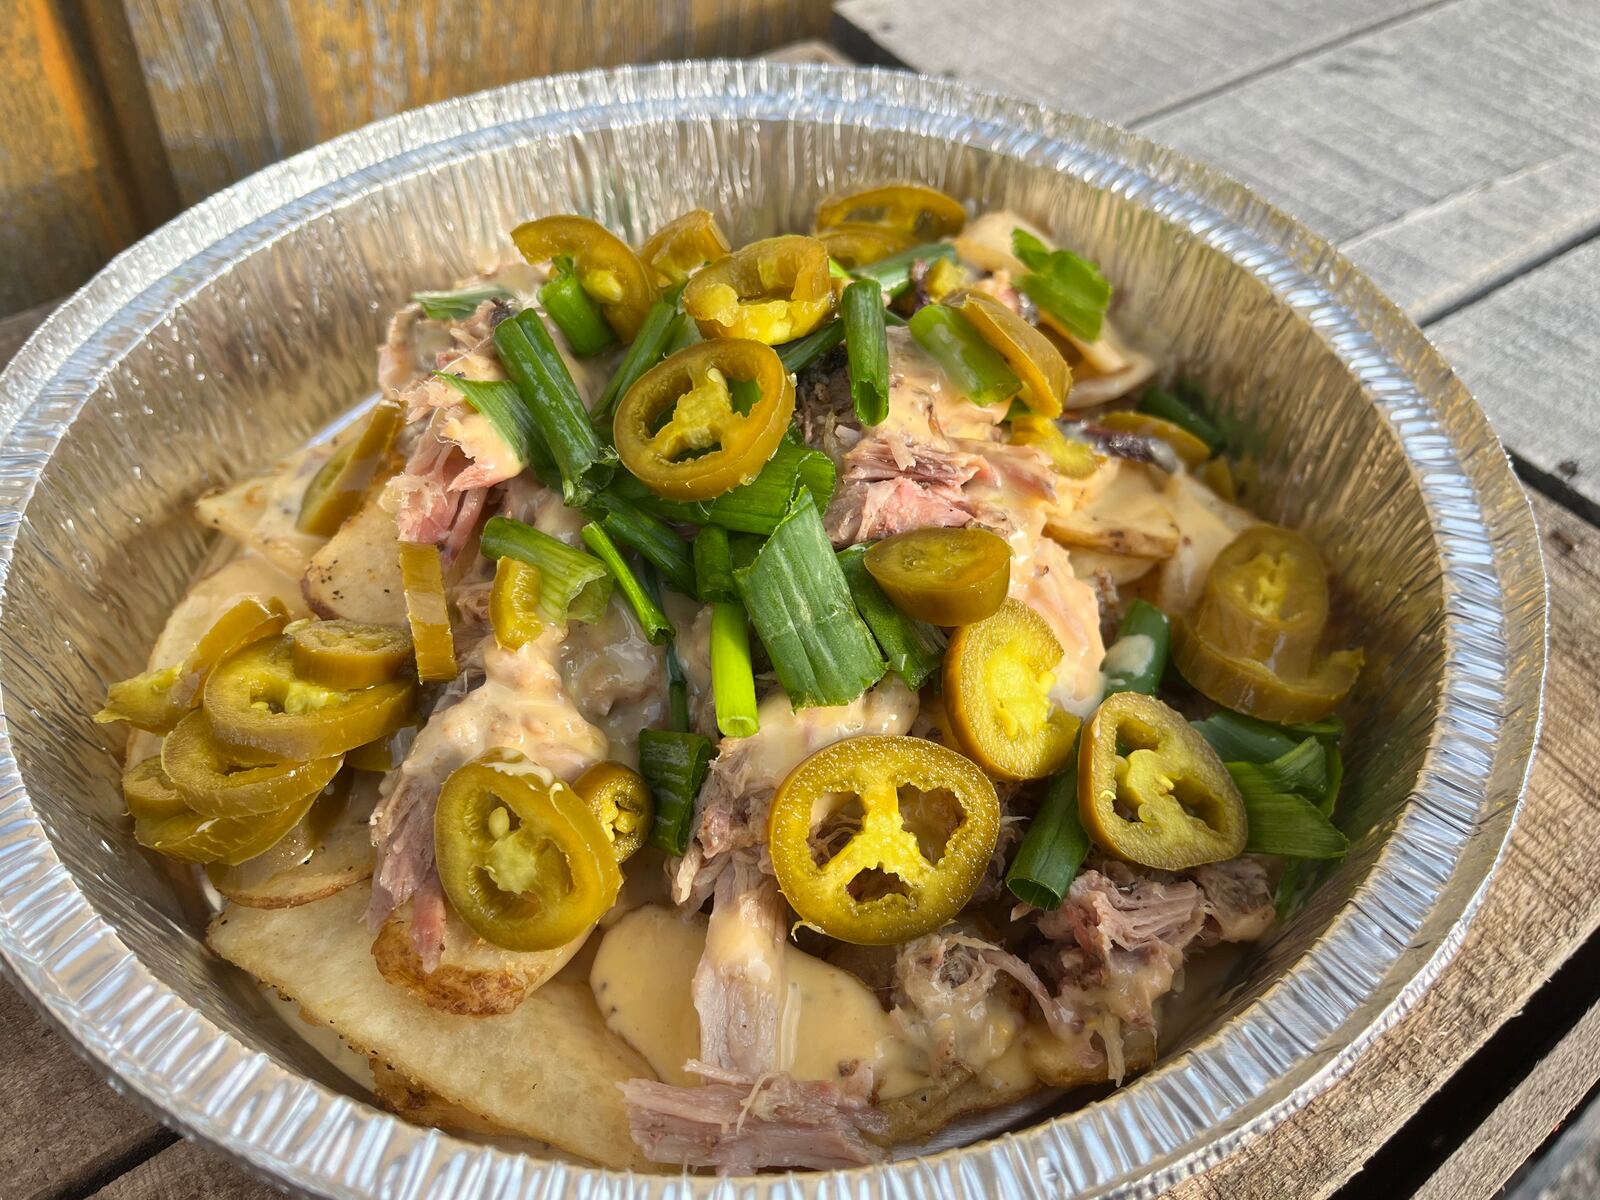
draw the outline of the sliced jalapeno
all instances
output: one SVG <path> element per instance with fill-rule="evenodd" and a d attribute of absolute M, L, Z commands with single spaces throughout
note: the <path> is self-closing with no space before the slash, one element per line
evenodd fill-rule
<path fill-rule="evenodd" d="M 622 878 L 601 821 L 575 791 L 533 764 L 497 751 L 455 770 L 442 788 L 435 815 L 435 850 L 441 883 L 455 911 L 479 936 L 503 948 L 520 951 L 548 950 L 567 944 L 590 928 L 614 903 Z"/>
<path fill-rule="evenodd" d="M 354 513 L 384 467 L 396 436 L 403 423 L 401 405 L 392 401 L 383 401 L 375 406 L 361 435 L 340 447 L 314 475 L 303 496 L 296 526 L 301 532 L 329 538 Z"/>
<path fill-rule="evenodd" d="M 831 258 L 847 268 L 853 269 L 871 264 L 910 248 L 916 244 L 916 239 L 888 228 L 871 225 L 845 225 L 819 232 L 816 236 L 822 242 Z"/>
<path fill-rule="evenodd" d="M 283 637 L 254 644 L 229 659 L 212 673 L 204 692 L 204 710 L 216 735 L 239 755 L 280 762 L 302 762 L 335 757 L 373 740 L 390 735 L 411 721 L 415 683 L 402 678 L 361 690 L 329 689 L 306 681 L 295 672 L 292 639 Z"/>
<path fill-rule="evenodd" d="M 244 764 L 215 736 L 203 711 L 187 715 L 163 741 L 160 767 L 190 809 L 204 816 L 223 817 L 253 816 L 273 812 L 300 801 L 307 793 L 320 793 L 341 766 L 339 755 L 307 761 L 264 764 Z"/>
<path fill-rule="evenodd" d="M 503 555 L 497 561 L 490 599 L 490 619 L 497 643 L 504 649 L 517 650 L 538 636 L 543 626 L 537 610 L 541 589 L 541 574 L 540 569 L 508 555 Z"/>
<path fill-rule="evenodd" d="M 1174 422 L 1143 412 L 1118 411 L 1103 414 L 1095 419 L 1095 424 L 1104 428 L 1150 437 L 1166 443 L 1187 467 L 1195 470 L 1211 456 L 1210 447 L 1198 437 Z"/>
<path fill-rule="evenodd" d="M 963 528 L 920 528 L 901 533 L 873 544 L 864 555 L 864 565 L 895 606 L 911 617 L 939 626 L 969 625 L 995 614 L 1005 600 L 1010 578 L 1011 547 L 1004 539 L 989 531 L 970 526 Z"/>
<path fill-rule="evenodd" d="M 408 633 L 396 627 L 340 619 L 304 623 L 291 632 L 295 672 L 311 683 L 334 689 L 362 689 L 393 680 L 412 659 L 412 643 Z"/>
<path fill-rule="evenodd" d="M 511 238 L 528 262 L 536 264 L 570 256 L 579 285 L 599 306 L 621 341 L 632 341 L 656 297 L 657 290 L 650 271 L 628 245 L 593 220 L 573 215 L 545 217 L 513 228 Z"/>
<path fill-rule="evenodd" d="M 458 671 L 443 575 L 442 558 L 438 547 L 432 544 L 400 542 L 398 552 L 408 620 L 412 636 L 418 676 L 423 682 L 440 682 L 454 679 Z"/>
<path fill-rule="evenodd" d="M 105 708 L 93 716 L 97 723 L 124 721 L 145 732 L 167 734 L 199 701 L 205 682 L 216 665 L 236 650 L 252 642 L 278 634 L 287 624 L 288 614 L 282 603 L 274 597 L 265 603 L 249 596 L 232 605 L 206 632 L 180 664 L 145 672 L 109 686 Z"/>
<path fill-rule="evenodd" d="M 826 247 L 816 239 L 798 235 L 787 235 L 754 242 L 700 270 L 685 285 L 681 303 L 706 338 L 750 339 L 769 346 L 785 343 L 810 333 L 832 313 L 835 303 Z"/>
<path fill-rule="evenodd" d="M 654 805 L 649 787 L 640 774 L 618 763 L 608 761 L 596 764 L 579 776 L 572 786 L 599 819 L 618 863 L 628 860 L 641 846 L 650 828 L 654 813 Z"/>
<path fill-rule="evenodd" d="M 966 223 L 966 211 L 961 203 L 943 192 L 926 186 L 909 184 L 862 185 L 832 194 L 819 203 L 815 216 L 814 228 L 823 231 L 847 225 L 869 225 L 897 232 L 916 242 L 925 242 L 958 233 Z"/>
<path fill-rule="evenodd" d="M 725 257 L 731 249 L 728 239 L 710 212 L 704 209 L 692 209 L 669 222 L 646 241 L 640 251 L 640 257 L 662 284 L 682 283 L 697 268 Z"/>
<path fill-rule="evenodd" d="M 623 397 L 613 422 L 614 441 L 624 466 L 656 494 L 674 500 L 709 500 L 755 478 L 781 442 L 795 408 L 794 383 L 775 351 L 757 341 L 719 340 L 699 343 L 676 353 L 644 374 Z M 735 406 L 731 384 L 747 380 L 759 390 L 758 399 L 743 413 Z"/>
<path fill-rule="evenodd" d="M 1225 766 L 1204 738 L 1179 714 L 1155 697 L 1135 692 L 1117 692 L 1105 699 L 1084 729 L 1078 769 L 1080 815 L 1087 833 L 1107 852 L 1126 861 L 1161 870 L 1178 870 L 1235 857 L 1244 850 L 1248 833 L 1245 803 Z"/>
<path fill-rule="evenodd" d="M 999 301 L 980 292 L 968 292 L 955 307 L 990 347 L 997 351 L 1021 381 L 1022 389 L 1020 397 L 1034 413 L 1045 419 L 1060 416 L 1072 385 L 1071 370 L 1062 354 L 1046 336 Z"/>

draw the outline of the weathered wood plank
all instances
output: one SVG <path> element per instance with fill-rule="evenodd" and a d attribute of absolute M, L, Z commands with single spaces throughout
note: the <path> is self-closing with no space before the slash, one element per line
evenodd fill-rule
<path fill-rule="evenodd" d="M 1545 725 L 1524 808 L 1503 863 L 1458 955 L 1408 1016 L 1381 1038 L 1344 1079 L 1250 1148 L 1169 1193 L 1176 1200 L 1277 1200 L 1290 1179 L 1300 1200 L 1327 1196 L 1350 1176 L 1600 925 L 1600 892 L 1593 887 L 1593 864 L 1600 856 L 1600 741 L 1594 734 L 1594 678 L 1600 670 L 1600 531 L 1551 502 L 1535 496 L 1551 586 L 1551 630 Z"/>
<path fill-rule="evenodd" d="M 1438 3 L 1434 0 L 1339 0 L 1311 5 L 1284 4 L 1279 0 L 1120 0 L 1096 4 L 1041 4 L 1033 0 L 990 0 L 978 6 L 967 0 L 840 0 L 835 7 L 845 49 L 853 49 L 853 32 L 898 61 L 930 74 L 955 76 L 975 84 L 1128 125 L 1365 30 Z"/>
<path fill-rule="evenodd" d="M 1600 240 L 1592 240 L 1508 284 L 1478 302 L 1430 326 L 1429 335 L 1481 401 L 1507 444 L 1538 469 L 1558 478 L 1594 506 L 1587 516 L 1600 516 L 1600 361 Z"/>
<path fill-rule="evenodd" d="M 1438 1170 L 1416 1194 L 1414 1200 L 1456 1200 L 1473 1195 L 1492 1196 L 1568 1116 L 1600 1078 L 1600 1004 L 1589 1011 Z"/>
<path fill-rule="evenodd" d="M 90 60 L 80 41 L 72 12 L 52 0 L 5 0 L 0 5 L 0 58 L 8 67 L 7 87 L 0 89 L 0 195 L 7 219 L 0 223 L 0 313 L 10 312 L 66 293 L 84 281 L 108 257 L 132 241 L 140 229 Z"/>
<path fill-rule="evenodd" d="M 91 1194 L 94 1200 L 281 1200 L 283 1191 L 248 1174 L 211 1151 L 187 1141 L 180 1141 L 150 1158 Z"/>
<path fill-rule="evenodd" d="M 149 86 L 152 105 L 183 201 L 191 202 L 287 154 L 405 108 L 529 77 L 588 67 L 691 56 L 752 55 L 827 30 L 827 0 L 614 0 L 602 5 L 556 0 L 536 5 L 497 4 L 487 0 L 417 0 L 402 6 L 375 0 L 287 0 L 275 5 L 242 5 L 223 0 L 125 0 L 129 22 Z"/>

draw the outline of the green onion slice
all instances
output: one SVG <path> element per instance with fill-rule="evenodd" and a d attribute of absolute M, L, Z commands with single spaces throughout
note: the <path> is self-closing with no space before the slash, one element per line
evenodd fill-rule
<path fill-rule="evenodd" d="M 1059 908 L 1091 845 L 1079 814 L 1075 763 L 1053 779 L 1030 823 L 1006 876 L 1007 888 L 1020 900 L 1036 908 L 1050 910 Z"/>
<path fill-rule="evenodd" d="M 1037 237 L 1020 228 L 1013 231 L 1013 251 L 1029 270 L 1016 280 L 1017 286 L 1047 313 L 1085 342 L 1098 341 L 1112 289 L 1096 264 L 1065 249 L 1049 250 Z"/>
<path fill-rule="evenodd" d="M 541 570 L 541 584 L 536 610 L 543 621 L 561 623 L 571 620 L 591 622 L 602 616 L 611 596 L 612 580 L 603 562 L 521 522 L 498 516 L 486 522 L 480 538 L 481 553 L 492 560 L 508 555 Z"/>
<path fill-rule="evenodd" d="M 515 294 L 507 288 L 494 285 L 485 285 L 454 290 L 420 291 L 412 293 L 411 300 L 422 307 L 425 317 L 432 320 L 463 320 L 472 315 L 484 301 L 496 299 L 510 300 L 515 298 Z"/>
<path fill-rule="evenodd" d="M 671 855 L 680 856 L 686 851 L 694 817 L 696 800 L 712 758 L 712 744 L 703 735 L 687 732 L 646 729 L 640 732 L 638 743 L 639 770 L 652 792 L 655 803 L 655 814 L 649 837 L 651 844 Z"/>
<path fill-rule="evenodd" d="M 923 687 L 940 669 L 946 645 L 946 636 L 937 627 L 907 616 L 896 608 L 866 568 L 863 560 L 867 549 L 866 545 L 856 545 L 839 552 L 837 556 L 857 609 L 871 630 L 891 669 L 897 672 L 914 691 Z"/>
<path fill-rule="evenodd" d="M 582 527 L 581 536 L 594 555 L 603 563 L 644 628 L 647 638 L 652 644 L 659 645 L 669 641 L 674 637 L 674 629 L 656 602 L 646 591 L 609 536 L 599 523 L 591 522 Z"/>
<path fill-rule="evenodd" d="M 745 737 L 755 734 L 758 728 L 758 715 L 746 613 L 739 603 L 718 602 L 713 605 L 710 646 L 713 698 L 718 729 L 724 736 Z"/>
<path fill-rule="evenodd" d="M 877 425 L 887 418 L 889 405 L 888 386 L 889 359 L 882 294 L 874 280 L 859 280 L 845 287 L 841 303 L 847 350 L 851 392 L 857 417 L 865 425 Z"/>

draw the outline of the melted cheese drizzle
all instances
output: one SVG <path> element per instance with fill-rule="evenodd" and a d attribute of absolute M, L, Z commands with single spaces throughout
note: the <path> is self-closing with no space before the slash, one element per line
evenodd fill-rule
<path fill-rule="evenodd" d="M 699 1077 L 684 1070 L 684 1064 L 700 1055 L 699 1023 L 692 1001 L 692 979 L 706 945 L 707 921 L 701 916 L 680 917 L 665 907 L 648 905 L 626 915 L 606 931 L 594 960 L 589 981 L 608 1027 L 641 1053 L 663 1081 L 681 1086 L 698 1086 Z M 781 1023 L 779 1060 L 796 1079 L 836 1081 L 860 1061 L 872 1064 L 881 1097 L 905 1094 L 929 1082 L 921 1067 L 925 1057 L 920 1047 L 899 1032 L 872 992 L 853 975 L 786 944 L 782 964 L 786 997 Z"/>

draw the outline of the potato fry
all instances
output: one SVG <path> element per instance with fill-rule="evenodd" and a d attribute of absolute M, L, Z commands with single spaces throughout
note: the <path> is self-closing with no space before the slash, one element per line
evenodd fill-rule
<path fill-rule="evenodd" d="M 380 507 L 375 490 L 351 518 L 311 557 L 304 568 L 302 591 L 312 611 L 323 618 L 345 618 L 359 621 L 404 626 L 407 620 L 398 562 L 398 535 L 393 515 Z"/>
<path fill-rule="evenodd" d="M 211 866 L 206 869 L 211 882 L 224 897 L 243 906 L 259 908 L 284 908 L 314 902 L 372 876 L 374 856 L 368 822 L 377 799 L 377 776 L 358 772 L 343 795 L 330 795 L 318 801 L 301 825 L 265 854 L 234 867 Z"/>
<path fill-rule="evenodd" d="M 335 1028 L 355 1049 L 394 1067 L 426 1091 L 486 1119 L 610 1168 L 654 1170 L 630 1139 L 619 1083 L 630 1078 L 655 1078 L 646 1062 L 606 1028 L 586 983 L 561 980 L 545 985 L 507 1015 L 470 1018 L 442 1013 L 383 979 L 372 959 L 364 917 L 371 888 L 360 883 L 316 903 L 271 911 L 230 905 L 212 923 L 207 940 L 217 953 L 298 1002 L 308 1018 Z"/>
<path fill-rule="evenodd" d="M 441 1098 L 416 1084 L 392 1066 L 373 1060 L 372 1065 L 374 1098 L 382 1108 L 412 1123 L 470 1136 L 517 1136 L 504 1127 Z"/>
<path fill-rule="evenodd" d="M 426 972 L 410 944 L 410 902 L 389 915 L 372 945 L 372 955 L 382 976 L 392 984 L 406 987 L 421 1000 L 440 1011 L 471 1016 L 489 1016 L 510 1012 L 561 969 L 582 948 L 588 933 L 556 951 L 510 952 L 483 941 L 448 906 L 443 956 L 434 971 Z"/>
<path fill-rule="evenodd" d="M 294 527 L 303 493 L 316 471 L 332 452 L 335 442 L 320 442 L 281 461 L 270 473 L 241 481 L 225 489 L 201 497 L 194 506 L 198 521 L 219 531 L 243 545 L 264 555 L 282 570 L 298 578 L 315 552 L 323 545 L 324 539 L 300 532 Z"/>

